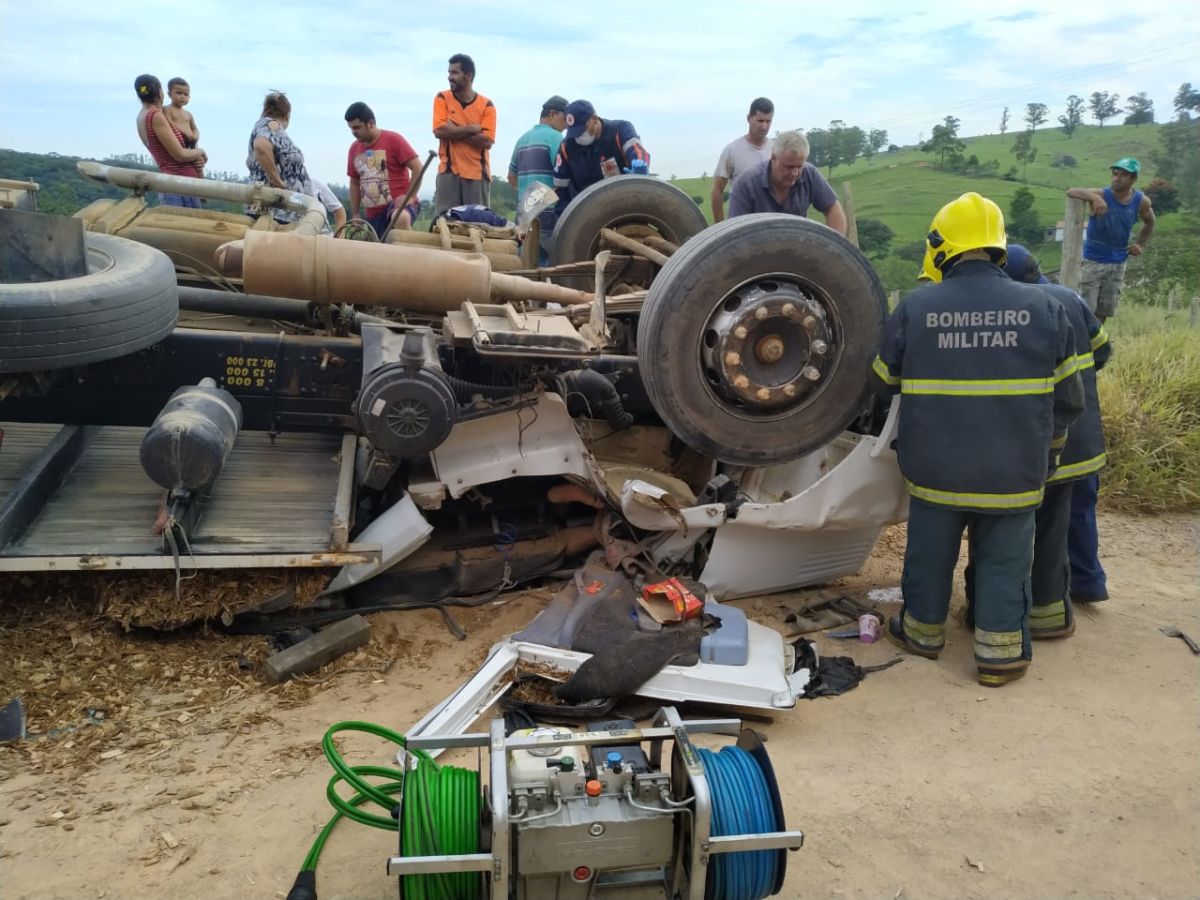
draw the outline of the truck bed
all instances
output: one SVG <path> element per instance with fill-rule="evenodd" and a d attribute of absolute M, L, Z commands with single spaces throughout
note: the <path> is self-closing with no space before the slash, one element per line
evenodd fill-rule
<path fill-rule="evenodd" d="M 273 437 L 264 432 L 242 432 L 190 538 L 190 553 L 180 547 L 181 568 L 336 566 L 377 559 L 378 548 L 349 545 L 344 539 L 350 504 L 346 486 L 353 463 L 353 439 L 320 434 L 283 434 Z M 144 428 L 106 427 L 98 430 L 58 485 L 49 489 L 33 519 L 0 550 L 0 571 L 173 568 L 176 562 L 153 529 L 164 493 L 142 470 L 137 454 Z M 0 503 L 11 502 L 28 472 L 44 457 L 62 426 L 0 423 Z"/>

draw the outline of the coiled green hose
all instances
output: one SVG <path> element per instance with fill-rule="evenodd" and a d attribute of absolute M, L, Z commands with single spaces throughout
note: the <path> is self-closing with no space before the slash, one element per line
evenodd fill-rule
<path fill-rule="evenodd" d="M 408 750 L 405 736 L 379 725 L 360 721 L 342 721 L 328 728 L 321 743 L 325 755 L 335 773 L 327 784 L 326 795 L 335 812 L 311 845 L 300 872 L 315 872 L 323 848 L 334 827 L 343 817 L 371 827 L 400 832 L 402 852 L 406 856 L 456 855 L 478 853 L 482 798 L 478 772 L 451 766 L 439 766 L 424 750 Z M 383 766 L 349 766 L 337 750 L 334 735 L 351 731 L 364 732 L 384 739 L 410 752 L 418 765 L 409 771 Z M 472 872 L 402 876 L 403 896 L 409 900 L 475 900 L 480 894 L 480 874 Z M 349 786 L 353 793 L 348 799 L 337 792 L 340 782 Z M 385 814 L 372 813 L 360 808 L 370 803 L 384 810 Z M 397 794 L 403 797 L 399 821 L 396 816 Z"/>

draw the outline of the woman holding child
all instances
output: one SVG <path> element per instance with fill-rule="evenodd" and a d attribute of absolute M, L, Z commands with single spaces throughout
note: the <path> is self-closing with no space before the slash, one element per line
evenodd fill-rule
<path fill-rule="evenodd" d="M 167 117 L 163 109 L 164 95 L 161 83 L 155 76 L 144 74 L 135 79 L 135 91 L 143 105 L 136 125 L 139 136 L 162 173 L 188 177 L 202 177 L 202 169 L 207 160 L 206 154 L 198 147 L 185 146 L 185 136 Z M 161 205 L 194 208 L 200 208 L 199 198 L 176 194 L 159 193 L 159 201 Z"/>

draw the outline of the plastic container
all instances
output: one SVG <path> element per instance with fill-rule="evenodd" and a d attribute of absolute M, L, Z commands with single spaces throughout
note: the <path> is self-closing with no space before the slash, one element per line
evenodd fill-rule
<path fill-rule="evenodd" d="M 706 599 L 704 611 L 721 619 L 721 627 L 713 633 L 704 635 L 700 643 L 700 658 L 702 662 L 722 665 L 737 666 L 746 665 L 749 657 L 749 639 L 746 615 L 742 609 L 731 605 L 720 605 L 710 599 Z"/>
<path fill-rule="evenodd" d="M 867 643 L 873 643 L 878 637 L 880 625 L 881 624 L 879 618 L 870 614 L 865 614 L 860 617 L 858 622 L 859 628 L 859 635 L 860 641 Z"/>

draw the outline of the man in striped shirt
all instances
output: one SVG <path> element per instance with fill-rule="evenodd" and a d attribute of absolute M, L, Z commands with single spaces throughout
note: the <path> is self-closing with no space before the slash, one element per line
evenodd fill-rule
<path fill-rule="evenodd" d="M 513 151 L 508 170 L 508 181 L 517 193 L 517 207 L 520 208 L 523 197 L 533 183 L 542 183 L 553 188 L 554 158 L 562 139 L 568 101 L 563 97 L 556 95 L 546 100 L 542 107 L 539 122 L 518 139 Z"/>

